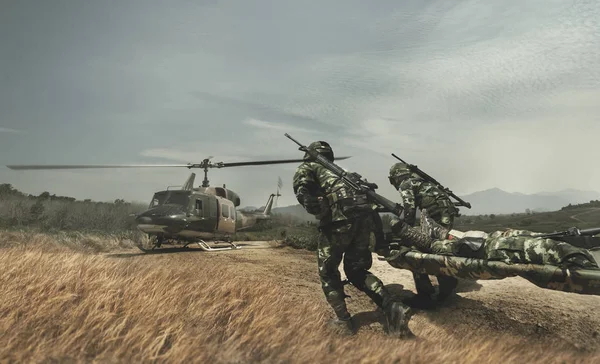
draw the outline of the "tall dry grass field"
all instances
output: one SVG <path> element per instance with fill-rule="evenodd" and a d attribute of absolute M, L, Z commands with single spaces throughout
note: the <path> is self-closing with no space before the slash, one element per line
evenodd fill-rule
<path fill-rule="evenodd" d="M 128 243 L 116 239 L 103 242 L 114 252 L 110 255 L 97 253 L 98 238 L 88 236 L 65 237 L 28 233 L 0 232 L 0 360 L 24 362 L 68 362 L 77 361 L 122 362 L 294 362 L 457 362 L 466 363 L 507 362 L 592 362 L 593 354 L 577 353 L 560 348 L 535 345 L 517 337 L 501 336 L 453 338 L 443 331 L 420 332 L 420 339 L 402 341 L 367 331 L 349 339 L 333 336 L 324 324 L 330 312 L 322 300 L 310 299 L 318 296 L 290 294 L 289 287 L 276 275 L 248 273 L 241 264 L 223 265 L 220 253 L 187 253 L 144 256 L 128 250 Z"/>

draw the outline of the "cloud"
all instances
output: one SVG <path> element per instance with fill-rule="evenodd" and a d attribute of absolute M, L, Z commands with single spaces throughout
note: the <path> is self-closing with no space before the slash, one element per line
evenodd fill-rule
<path fill-rule="evenodd" d="M 22 130 L 12 129 L 13 128 L 0 127 L 0 133 L 23 133 L 23 131 Z"/>
<path fill-rule="evenodd" d="M 256 119 L 247 119 L 243 121 L 244 124 L 263 129 L 271 130 L 275 130 L 285 132 L 291 132 L 312 133 L 316 133 L 314 130 L 298 127 L 283 123 L 279 123 L 264 121 Z"/>
<path fill-rule="evenodd" d="M 302 157 L 295 144 L 282 135 L 287 131 L 305 145 L 317 139 L 331 142 L 337 155 L 352 155 L 342 166 L 365 175 L 393 197 L 398 192 L 386 189 L 388 168 L 395 162 L 392 152 L 422 168 L 459 194 L 494 187 L 526 192 L 556 188 L 599 188 L 600 174 L 583 161 L 599 159 L 595 138 L 600 128 L 600 7 L 597 2 L 556 0 L 506 1 L 381 1 L 376 4 L 356 1 L 328 0 L 308 7 L 304 2 L 277 2 L 258 0 L 251 3 L 202 3 L 176 2 L 178 6 L 144 3 L 134 7 L 122 1 L 109 7 L 99 2 L 38 9 L 19 4 L 0 15 L 0 41 L 7 49 L 2 54 L 3 87 L 0 91 L 0 117 L 4 120 L 26 120 L 20 127 L 30 131 L 18 138 L 7 138 L 0 146 L 0 155 L 16 155 L 33 163 L 62 162 L 130 163 L 165 160 L 182 163 L 197 162 L 211 155 L 222 162 Z M 288 182 L 295 169 L 290 165 L 226 169 L 218 172 L 218 178 L 237 188 L 249 204 L 260 205 L 279 175 Z M 131 179 L 120 173 L 113 183 L 123 191 Z M 171 183 L 159 172 L 146 183 Z M 296 203 L 286 190 L 279 204 Z M 131 189 L 131 193 L 145 196 L 151 191 Z M 67 177 L 54 187 L 70 184 Z M 186 170 L 174 180 L 185 179 Z M 23 49 L 22 44 L 38 45 Z"/>

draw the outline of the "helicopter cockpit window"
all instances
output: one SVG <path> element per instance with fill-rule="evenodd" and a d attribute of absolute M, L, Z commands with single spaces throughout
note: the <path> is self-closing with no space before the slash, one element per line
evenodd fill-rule
<path fill-rule="evenodd" d="M 229 210 L 230 218 L 231 216 L 232 220 L 235 220 L 236 215 L 235 214 L 234 208 L 231 206 L 229 206 Z"/>
<path fill-rule="evenodd" d="M 188 206 L 189 200 L 190 202 L 190 197 L 188 193 L 178 193 L 175 191 L 173 191 L 168 193 L 166 198 L 163 203 L 166 204 L 171 204 L 183 206 Z"/>
<path fill-rule="evenodd" d="M 222 217 L 228 218 L 229 216 L 229 210 L 227 205 L 223 204 L 221 204 Z"/>
<path fill-rule="evenodd" d="M 198 198 L 195 203 L 195 210 L 200 214 L 202 214 L 203 207 L 202 206 L 202 200 L 198 200 Z"/>

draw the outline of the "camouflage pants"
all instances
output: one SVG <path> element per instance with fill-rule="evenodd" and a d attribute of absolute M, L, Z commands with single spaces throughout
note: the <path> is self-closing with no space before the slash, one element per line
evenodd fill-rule
<path fill-rule="evenodd" d="M 430 296 L 434 294 L 435 290 L 428 275 L 420 273 L 412 272 L 416 290 L 418 294 L 423 295 Z M 435 208 L 431 211 L 427 210 L 429 217 L 439 224 L 451 230 L 454 222 L 454 215 L 446 209 Z M 458 282 L 457 278 L 443 275 L 436 276 L 439 284 L 440 293 L 443 295 L 448 295 L 457 286 Z"/>
<path fill-rule="evenodd" d="M 578 248 L 564 242 L 549 239 L 526 236 L 534 233 L 533 232 L 522 230 L 495 231 L 481 242 L 481 246 L 477 250 L 467 244 L 465 240 L 443 240 L 432 242 L 431 253 L 443 255 L 452 255 L 482 259 L 493 261 L 499 261 L 509 264 L 519 263 L 524 264 L 534 264 L 559 266 L 569 262 L 591 268 L 598 266 L 591 254 L 585 249 Z"/>
<path fill-rule="evenodd" d="M 372 256 L 369 248 L 370 236 L 372 229 L 372 217 L 367 216 L 363 219 L 356 219 L 346 224 L 322 227 L 318 247 L 318 271 L 323 290 L 327 300 L 339 318 L 346 318 L 350 316 L 345 305 L 345 296 L 339 268 L 343 258 L 344 266 L 344 271 L 349 282 L 358 289 L 364 292 L 381 308 L 387 293 L 381 280 L 369 271 L 372 265 Z"/>

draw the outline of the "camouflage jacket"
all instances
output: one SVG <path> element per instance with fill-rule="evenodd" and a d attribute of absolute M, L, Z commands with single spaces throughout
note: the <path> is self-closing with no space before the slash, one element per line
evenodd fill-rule
<path fill-rule="evenodd" d="M 356 193 L 345 185 L 340 178 L 317 162 L 307 161 L 301 164 L 297 169 L 293 178 L 293 189 L 299 203 L 310 213 L 320 220 L 321 226 L 334 222 L 339 222 L 367 214 L 372 214 L 372 204 L 368 203 L 366 195 Z"/>
<path fill-rule="evenodd" d="M 450 199 L 447 194 L 435 185 L 418 177 L 410 177 L 401 182 L 399 187 L 401 196 L 403 200 L 403 204 L 406 223 L 412 226 L 416 223 L 416 209 L 427 209 L 430 216 L 445 210 L 456 214 L 457 210 Z"/>

